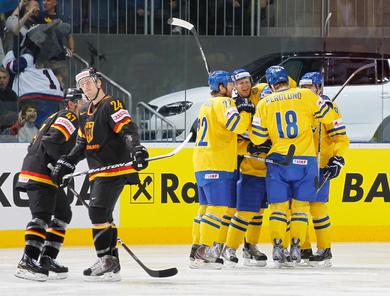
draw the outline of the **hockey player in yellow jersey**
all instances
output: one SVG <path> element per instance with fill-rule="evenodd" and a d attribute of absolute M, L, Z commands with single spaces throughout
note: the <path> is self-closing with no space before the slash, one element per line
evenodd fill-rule
<path fill-rule="evenodd" d="M 316 191 L 314 179 L 317 174 L 316 150 L 314 146 L 312 128 L 316 121 L 328 124 L 337 119 L 339 115 L 333 110 L 331 102 L 326 102 L 309 90 L 293 88 L 289 88 L 287 72 L 280 66 L 272 66 L 266 70 L 266 80 L 273 92 L 257 105 L 256 110 L 249 133 L 251 141 L 257 145 L 264 143 L 267 139 L 271 139 L 272 147 L 267 157 L 276 161 L 284 159 L 291 144 L 296 145 L 296 151 L 292 163 L 287 166 L 267 163 L 266 185 L 268 201 L 270 205 L 270 232 L 273 245 L 273 260 L 278 264 L 284 264 L 286 260 L 282 245 L 282 241 L 285 235 L 287 226 L 287 213 L 291 199 L 291 246 L 290 251 L 292 261 L 300 262 L 300 246 L 306 235 L 309 207 L 309 202 L 315 201 Z"/>
<path fill-rule="evenodd" d="M 233 216 L 228 217 L 224 216 L 222 223 L 226 223 L 229 226 L 224 248 L 222 253 L 222 257 L 227 265 L 234 266 L 238 261 L 236 251 L 246 237 L 243 252 L 244 260 L 244 265 L 252 265 L 265 266 L 267 258 L 266 255 L 259 251 L 256 246 L 261 228 L 262 222 L 262 216 L 266 203 L 265 178 L 265 163 L 252 159 L 242 158 L 241 154 L 254 154 L 267 153 L 270 148 L 270 143 L 266 143 L 259 147 L 250 143 L 247 132 L 238 136 L 239 170 L 239 179 L 237 183 L 236 200 L 234 207 L 228 208 L 233 210 Z M 252 78 L 249 72 L 244 69 L 238 69 L 232 72 L 232 77 L 235 88 L 232 95 L 233 100 L 238 97 L 249 98 L 254 105 L 258 104 L 259 98 L 259 93 L 266 84 L 252 87 Z"/>
<path fill-rule="evenodd" d="M 345 126 L 342 122 L 341 116 L 337 108 L 333 108 L 339 114 L 338 118 L 331 123 L 322 126 L 320 148 L 320 180 L 321 184 L 325 175 L 327 180 L 317 194 L 317 200 L 310 203 L 310 211 L 312 218 L 317 241 L 317 247 L 318 251 L 314 256 L 312 253 L 310 239 L 307 231 L 306 239 L 302 247 L 301 254 L 302 260 L 309 261 L 309 264 L 314 266 L 321 265 L 330 266 L 332 257 L 331 248 L 330 227 L 331 225 L 327 207 L 329 196 L 330 179 L 337 177 L 344 163 L 344 156 L 349 146 L 349 140 L 346 131 Z M 318 72 L 310 72 L 303 75 L 299 83 L 301 88 L 308 88 L 314 93 L 320 95 L 325 100 L 331 100 L 322 94 L 322 75 Z M 317 127 L 314 135 L 315 143 L 318 143 L 319 129 Z"/>
<path fill-rule="evenodd" d="M 220 259 L 214 243 L 217 239 L 222 218 L 235 194 L 235 177 L 237 166 L 237 135 L 245 132 L 251 124 L 252 115 L 255 109 L 254 105 L 248 100 L 240 97 L 233 101 L 230 97 L 232 88 L 230 73 L 223 71 L 214 71 L 209 76 L 209 84 L 212 96 L 200 109 L 197 121 L 198 131 L 193 156 L 194 168 L 198 189 L 200 208 L 206 206 L 204 213 L 198 213 L 201 217 L 199 226 L 200 230 L 199 246 L 196 251 L 194 260 L 191 267 L 196 268 L 221 268 L 224 260 Z"/>

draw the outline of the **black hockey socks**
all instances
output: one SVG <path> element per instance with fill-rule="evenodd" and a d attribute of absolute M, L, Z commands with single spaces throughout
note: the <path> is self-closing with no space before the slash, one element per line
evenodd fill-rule
<path fill-rule="evenodd" d="M 118 259 L 118 252 L 117 243 L 118 231 L 115 225 L 112 225 L 111 228 L 112 233 L 111 246 L 111 255 L 117 257 Z"/>
<path fill-rule="evenodd" d="M 31 258 L 37 260 L 42 250 L 46 236 L 46 232 L 47 224 L 43 220 L 38 218 L 34 218 L 31 222 L 29 222 L 26 228 L 25 233 L 25 254 Z"/>
<path fill-rule="evenodd" d="M 114 233 L 114 231 L 110 223 L 105 223 L 103 224 L 95 224 L 92 229 L 95 248 L 98 257 L 102 257 L 106 255 L 111 255 L 112 246 L 112 242 Z"/>
<path fill-rule="evenodd" d="M 56 218 L 54 218 L 50 223 L 48 228 L 46 232 L 46 239 L 44 243 L 44 247 L 42 255 L 44 255 L 48 256 L 54 260 L 57 256 L 64 241 L 67 223 Z"/>

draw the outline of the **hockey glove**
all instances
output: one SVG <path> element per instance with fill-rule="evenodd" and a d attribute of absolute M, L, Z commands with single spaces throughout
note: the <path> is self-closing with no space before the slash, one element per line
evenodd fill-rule
<path fill-rule="evenodd" d="M 247 148 L 247 152 L 253 155 L 259 155 L 262 153 L 268 154 L 268 153 L 271 148 L 272 144 L 271 140 L 267 140 L 267 141 L 260 145 L 255 145 L 251 142 L 249 143 Z"/>
<path fill-rule="evenodd" d="M 237 97 L 235 100 L 236 106 L 239 113 L 242 112 L 247 112 L 253 114 L 255 113 L 255 107 L 251 100 L 249 98 Z"/>
<path fill-rule="evenodd" d="M 340 173 L 341 169 L 345 164 L 344 158 L 340 156 L 335 156 L 330 158 L 326 167 L 325 166 L 324 175 L 327 174 L 328 174 L 330 179 L 336 178 Z"/>
<path fill-rule="evenodd" d="M 148 164 L 148 161 L 146 160 L 149 156 L 149 154 L 147 150 L 144 146 L 140 145 L 139 145 L 135 147 L 134 148 L 131 154 L 131 157 L 133 161 L 133 165 L 132 165 L 135 170 L 139 171 L 147 168 Z"/>
<path fill-rule="evenodd" d="M 73 173 L 75 169 L 75 164 L 71 161 L 70 161 L 68 156 L 65 155 L 60 157 L 55 166 L 51 174 L 52 179 L 55 184 L 60 185 L 67 186 L 68 182 L 69 183 L 70 179 L 64 180 L 62 179 L 65 175 Z"/>

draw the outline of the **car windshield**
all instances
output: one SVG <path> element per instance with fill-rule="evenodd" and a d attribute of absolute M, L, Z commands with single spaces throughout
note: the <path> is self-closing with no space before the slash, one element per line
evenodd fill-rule
<path fill-rule="evenodd" d="M 366 58 L 359 58 L 344 56 L 335 56 L 323 58 L 322 56 L 313 54 L 305 56 L 288 56 L 283 59 L 282 55 L 273 54 L 259 59 L 244 67 L 252 74 L 255 83 L 266 82 L 264 74 L 266 69 L 272 65 L 281 65 L 284 67 L 291 78 L 293 78 L 297 83 L 304 73 L 316 71 L 321 72 L 323 63 L 325 59 L 325 86 L 340 86 L 344 84 L 353 72 L 363 66 L 374 62 L 376 59 Z M 357 73 L 349 83 L 351 85 L 357 85 L 374 84 L 387 81 L 388 80 L 382 78 L 383 75 L 376 75 L 376 67 L 371 67 Z M 384 73 L 388 68 L 386 66 Z"/>

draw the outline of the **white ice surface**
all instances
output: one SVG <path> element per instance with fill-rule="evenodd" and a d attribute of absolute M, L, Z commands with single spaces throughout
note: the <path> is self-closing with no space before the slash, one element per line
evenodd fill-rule
<path fill-rule="evenodd" d="M 192 270 L 188 268 L 188 255 L 190 246 L 178 245 L 156 246 L 130 246 L 136 255 L 149 267 L 153 269 L 162 269 L 176 266 L 179 270 L 179 274 L 171 278 L 159 279 L 148 276 L 122 248 L 120 254 L 122 268 L 121 273 L 122 281 L 115 283 L 88 283 L 82 281 L 82 270 L 94 263 L 95 258 L 93 247 L 77 248 L 64 247 L 59 258 L 60 262 L 70 268 L 69 279 L 41 283 L 19 279 L 14 276 L 16 265 L 22 254 L 22 249 L 0 249 L 0 296 L 19 295 L 38 296 L 53 295 L 61 296 L 70 295 L 89 295 L 93 296 L 114 295 L 218 295 L 222 296 L 231 295 L 348 295 L 359 296 L 390 295 L 390 243 L 345 243 L 333 245 L 333 267 L 328 269 L 302 268 L 297 268 L 293 270 L 285 270 L 275 269 L 270 259 L 266 268 L 245 268 L 239 263 L 235 269 L 227 269 L 214 271 L 198 270 Z M 261 245 L 270 258 L 271 250 L 271 245 Z"/>

